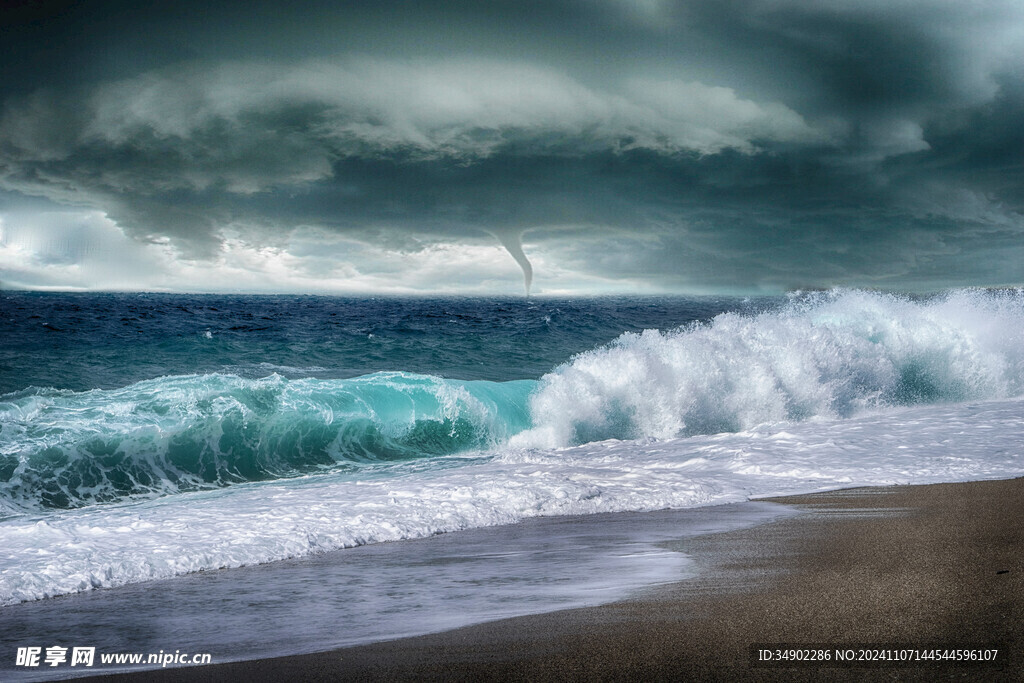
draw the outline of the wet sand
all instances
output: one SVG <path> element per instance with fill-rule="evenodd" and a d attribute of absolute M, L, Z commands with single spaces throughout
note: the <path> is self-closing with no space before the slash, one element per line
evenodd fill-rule
<path fill-rule="evenodd" d="M 676 547 L 695 558 L 702 570 L 699 577 L 649 590 L 632 599 L 608 605 L 501 620 L 440 633 L 307 655 L 106 676 L 104 680 L 160 681 L 499 680 L 1024 680 L 1024 479 L 1002 481 L 858 489 L 771 500 L 803 510 L 804 514 L 746 529 L 680 540 Z M 995 663 L 928 661 L 911 665 L 888 662 L 763 665 L 753 660 L 751 648 L 778 649 L 782 645 L 862 651 L 867 647 L 892 649 L 999 649 Z"/>

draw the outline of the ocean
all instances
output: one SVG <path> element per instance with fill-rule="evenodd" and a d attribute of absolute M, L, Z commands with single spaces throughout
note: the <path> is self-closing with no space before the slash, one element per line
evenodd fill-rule
<path fill-rule="evenodd" d="M 193 585 L 198 572 L 315 559 L 341 548 L 377 567 L 383 543 L 446 535 L 488 543 L 476 530 L 566 516 L 725 505 L 763 496 L 859 486 L 1006 478 L 1024 475 L 1024 292 L 961 290 L 914 298 L 852 289 L 761 298 L 625 297 L 583 298 L 360 298 L 356 297 L 0 292 L 0 615 L 46 614 L 55 597 L 117 587 L 127 595 L 139 585 L 162 592 Z M 679 554 L 644 550 L 635 556 L 679 570 Z M 559 559 L 568 587 L 583 552 Z M 293 646 L 292 651 L 366 640 L 365 635 Z M 405 580 L 421 571 L 397 562 Z M 594 563 L 608 555 L 590 540 Z M 478 619 L 506 611 L 484 605 Z M 548 608 L 568 604 L 548 594 Z"/>

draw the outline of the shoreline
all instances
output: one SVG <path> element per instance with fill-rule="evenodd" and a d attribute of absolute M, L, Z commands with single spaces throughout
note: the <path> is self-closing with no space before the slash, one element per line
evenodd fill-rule
<path fill-rule="evenodd" d="M 603 605 L 498 620 L 436 633 L 304 655 L 103 675 L 75 680 L 126 680 L 140 675 L 156 681 L 436 679 L 457 680 L 649 679 L 814 680 L 934 679 L 982 675 L 988 680 L 1018 680 L 1024 659 L 1020 625 L 1024 620 L 1024 478 L 961 483 L 852 489 L 758 500 L 795 507 L 803 513 L 747 528 L 687 538 L 669 544 L 693 558 L 699 566 L 697 577 L 648 589 L 626 600 Z M 760 644 L 850 647 L 955 648 L 999 648 L 995 663 L 933 661 L 916 665 L 885 663 L 782 666 L 752 663 L 751 647 Z"/>

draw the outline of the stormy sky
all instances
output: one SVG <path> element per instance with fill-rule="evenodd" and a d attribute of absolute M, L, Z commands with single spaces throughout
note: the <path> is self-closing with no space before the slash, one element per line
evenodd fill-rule
<path fill-rule="evenodd" d="M 232 3 L 21 2 L 3 9 L 0 39 L 0 283 L 12 288 L 517 294 L 531 274 L 534 293 L 752 293 L 839 286 L 911 290 L 1022 284 L 1024 275 L 1024 4 L 1017 0 L 632 0 Z"/>

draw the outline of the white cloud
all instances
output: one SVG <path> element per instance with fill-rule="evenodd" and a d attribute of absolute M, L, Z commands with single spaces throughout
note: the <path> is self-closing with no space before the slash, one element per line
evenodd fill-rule
<path fill-rule="evenodd" d="M 668 146 L 711 153 L 730 148 L 749 153 L 756 151 L 758 142 L 824 142 L 827 138 L 823 132 L 813 128 L 796 112 L 780 103 L 760 103 L 740 98 L 733 89 L 719 86 L 709 86 L 696 82 L 637 79 L 629 82 L 629 91 L 633 101 L 651 118 L 650 130 L 660 131 L 666 137 Z"/>
<path fill-rule="evenodd" d="M 522 274 L 518 265 L 497 242 L 486 238 L 474 243 L 403 240 L 405 248 L 392 248 L 318 230 L 300 229 L 276 247 L 256 246 L 237 238 L 227 237 L 215 258 L 204 260 L 185 259 L 166 244 L 143 243 L 126 237 L 115 223 L 98 211 L 70 211 L 0 215 L 0 280 L 7 286 L 44 290 L 135 290 L 197 292 L 209 291 L 418 294 L 521 294 Z M 549 293 L 607 286 L 599 277 L 567 270 L 539 251 L 534 261 L 545 270 L 538 289 Z"/>

